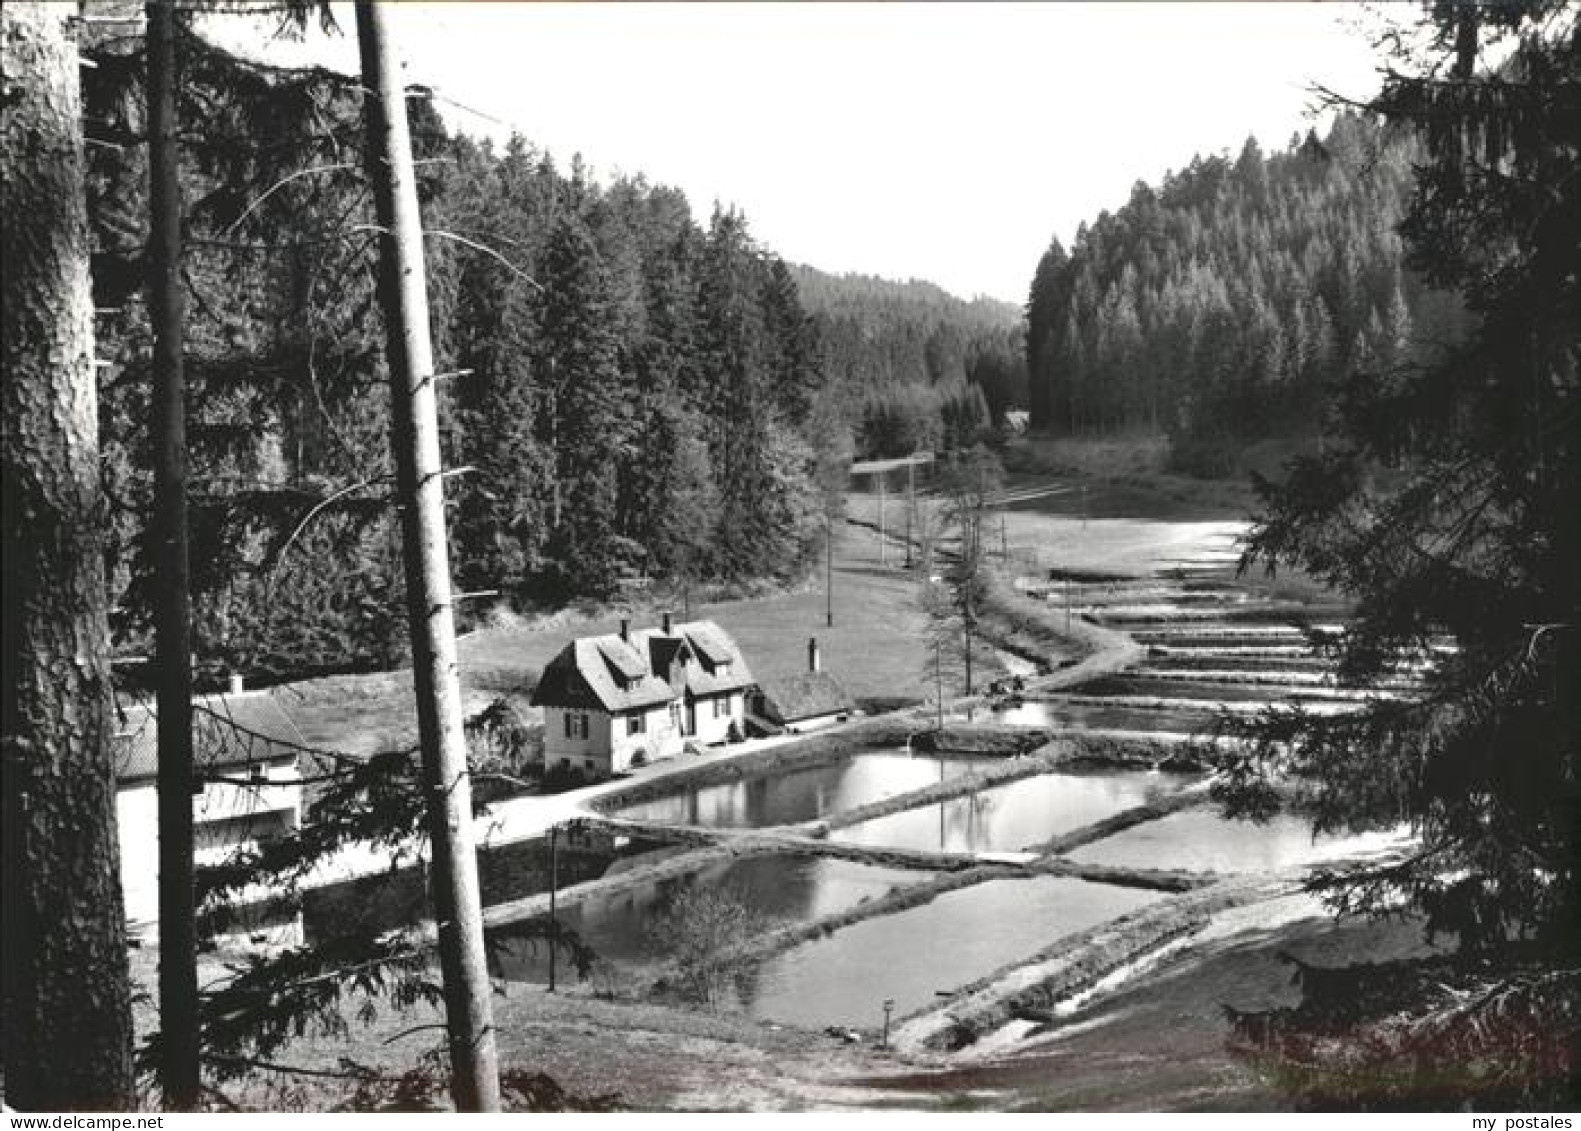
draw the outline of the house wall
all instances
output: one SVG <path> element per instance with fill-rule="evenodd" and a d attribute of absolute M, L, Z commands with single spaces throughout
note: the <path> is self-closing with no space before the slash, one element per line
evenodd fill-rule
<path fill-rule="evenodd" d="M 293 759 L 268 764 L 265 775 L 257 784 L 207 783 L 193 803 L 195 861 L 200 864 L 216 863 L 240 847 L 298 828 L 301 814 L 301 784 Z M 136 933 L 151 933 L 158 925 L 158 807 L 156 782 L 151 779 L 119 785 L 117 792 L 117 821 L 125 915 Z M 264 892 L 241 892 L 241 900 L 261 897 Z M 234 776 L 241 777 L 249 773 L 246 766 L 235 767 Z"/>
<path fill-rule="evenodd" d="M 668 702 L 647 709 L 639 713 L 645 718 L 645 730 L 634 734 L 628 734 L 627 714 L 613 718 L 613 747 L 611 765 L 612 772 L 619 773 L 631 768 L 639 752 L 643 755 L 638 761 L 647 762 L 675 756 L 682 750 L 683 741 L 678 727 L 674 722 Z"/>
<path fill-rule="evenodd" d="M 155 783 L 150 780 L 122 786 L 117 790 L 117 822 L 123 897 L 126 918 L 136 934 L 155 927 L 158 915 L 158 871 L 157 797 Z"/>
<path fill-rule="evenodd" d="M 732 720 L 743 725 L 745 712 L 744 693 L 737 691 L 726 695 L 707 697 L 698 697 L 696 701 L 696 732 L 693 737 L 698 741 L 707 744 L 725 742 Z M 725 705 L 723 714 L 716 718 L 714 707 L 716 701 Z"/>
<path fill-rule="evenodd" d="M 611 733 L 610 716 L 601 710 L 544 707 L 544 769 L 551 770 L 561 766 L 593 776 L 607 776 L 610 772 Z M 580 730 L 574 737 L 567 737 L 565 731 L 566 716 L 585 716 L 588 722 L 586 738 L 580 737 Z"/>
<path fill-rule="evenodd" d="M 682 738 L 672 719 L 667 702 L 645 709 L 646 730 L 635 734 L 627 734 L 627 714 L 612 716 L 604 711 L 544 707 L 545 729 L 544 753 L 546 771 L 561 766 L 593 777 L 605 777 L 628 770 L 639 750 L 647 761 L 675 756 L 682 749 Z M 588 717 L 587 738 L 565 736 L 565 716 L 582 714 Z"/>

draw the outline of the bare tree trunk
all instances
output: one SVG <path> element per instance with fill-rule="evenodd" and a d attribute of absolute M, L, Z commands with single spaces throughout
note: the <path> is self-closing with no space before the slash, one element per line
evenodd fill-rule
<path fill-rule="evenodd" d="M 155 667 L 157 684 L 160 964 L 159 993 L 162 1060 L 159 1069 L 166 1107 L 179 1111 L 197 1106 L 200 1085 L 194 889 L 192 697 L 184 366 L 184 304 L 181 286 L 181 205 L 176 122 L 176 11 L 166 0 L 151 0 L 146 4 L 150 198 L 149 301 L 153 331 L 153 395 L 151 429 L 155 456 L 153 533 L 156 547 L 154 599 Z"/>
<path fill-rule="evenodd" d="M 5 1101 L 22 1110 L 123 1109 L 133 1106 L 132 1046 L 125 931 L 115 819 L 107 618 L 87 219 L 84 196 L 75 5 L 9 2 L 0 7 L 0 64 L 5 87 L 0 126 L 0 216 L 4 216 L 0 402 L 5 423 L 0 444 L 0 530 L 3 534 L 3 583 L 0 587 L 0 658 L 4 668 L 0 714 L 0 929 Z"/>
<path fill-rule="evenodd" d="M 455 1104 L 462 1111 L 498 1111 L 500 1102 L 497 1061 L 471 823 L 471 804 L 453 622 L 422 235 L 402 82 L 380 4 L 359 0 L 356 10 L 365 97 L 370 172 L 381 229 L 382 303 L 385 311 L 393 425 L 392 446 L 397 465 L 415 688 L 433 854 L 433 893 L 444 982 Z"/>

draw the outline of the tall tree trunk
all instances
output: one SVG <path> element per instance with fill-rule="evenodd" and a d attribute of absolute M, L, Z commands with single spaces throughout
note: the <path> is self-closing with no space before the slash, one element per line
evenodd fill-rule
<path fill-rule="evenodd" d="M 150 197 L 149 300 L 153 330 L 153 396 L 151 429 L 155 453 L 153 530 L 156 547 L 154 600 L 158 749 L 159 874 L 161 1081 L 167 1108 L 188 1110 L 198 1103 L 200 1082 L 194 891 L 194 873 L 191 627 L 187 525 L 187 467 L 183 354 L 184 306 L 181 284 L 181 205 L 176 122 L 176 12 L 169 0 L 152 0 L 146 5 Z"/>
<path fill-rule="evenodd" d="M 422 233 L 402 82 L 381 5 L 359 0 L 356 11 L 364 88 L 370 172 L 381 230 L 381 297 L 385 315 L 392 412 L 392 449 L 396 458 L 415 690 L 433 856 L 433 896 L 445 990 L 454 1101 L 461 1111 L 498 1111 L 500 1102 L 497 1060 L 471 822 L 472 816 L 452 608 Z"/>
<path fill-rule="evenodd" d="M 0 442 L 0 530 L 3 534 L 0 658 L 4 666 L 0 730 L 0 937 L 5 1101 L 21 1110 L 124 1109 L 133 1104 L 128 976 L 115 814 L 107 621 L 89 259 L 74 5 L 9 2 L 0 7 L 0 65 L 5 85 L 0 133 L 0 216 L 4 216 L 1 407 L 5 424 Z"/>

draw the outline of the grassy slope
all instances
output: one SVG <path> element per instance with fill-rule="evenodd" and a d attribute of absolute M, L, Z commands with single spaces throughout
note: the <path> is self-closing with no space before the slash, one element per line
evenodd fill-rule
<path fill-rule="evenodd" d="M 1056 468 L 1075 470 L 1087 487 L 1017 505 L 1004 515 L 1006 539 L 1018 570 L 1052 565 L 1135 574 L 1147 572 L 1183 547 L 1214 533 L 1233 531 L 1244 512 L 1244 492 L 1235 484 L 1207 484 L 1162 475 L 1160 442 L 1150 439 L 1079 441 L 1032 439 L 1013 447 L 1007 457 L 1012 487 L 1054 483 Z M 834 627 L 827 626 L 822 575 L 797 592 L 693 606 L 692 616 L 714 618 L 736 637 L 757 677 L 784 676 L 804 669 L 807 637 L 818 637 L 825 669 L 838 676 L 854 697 L 927 697 L 932 694 L 915 575 L 902 569 L 904 510 L 893 493 L 886 502 L 888 537 L 882 557 L 877 536 L 878 502 L 876 494 L 852 493 L 847 512 L 854 523 L 837 532 Z M 409 672 L 328 677 L 281 687 L 276 693 L 309 744 L 363 754 L 413 744 L 416 728 Z M 499 695 L 530 691 L 544 665 L 575 635 L 616 631 L 620 613 L 587 617 L 568 610 L 538 623 L 504 616 L 496 626 L 469 634 L 460 641 L 462 680 L 470 713 Z M 657 622 L 658 608 L 633 612 L 636 626 Z M 1189 491 L 1202 495 L 1182 501 L 1174 496 Z"/>
<path fill-rule="evenodd" d="M 756 677 L 794 674 L 805 669 L 807 638 L 818 638 L 824 668 L 840 679 L 854 697 L 907 697 L 921 700 L 932 693 L 914 577 L 893 566 L 897 559 L 892 547 L 887 566 L 880 562 L 875 534 L 857 526 L 837 535 L 833 628 L 828 625 L 822 575 L 800 590 L 766 597 L 693 605 L 692 616 L 713 618 L 736 638 Z M 309 744 L 362 754 L 413 743 L 416 727 L 409 672 L 330 677 L 281 687 L 275 691 Z M 470 712 L 500 695 L 530 691 L 544 665 L 574 636 L 617 631 L 620 613 L 589 617 L 566 612 L 538 624 L 507 616 L 497 626 L 471 633 L 460 641 L 462 681 Z M 631 613 L 634 628 L 657 623 L 659 609 Z"/>

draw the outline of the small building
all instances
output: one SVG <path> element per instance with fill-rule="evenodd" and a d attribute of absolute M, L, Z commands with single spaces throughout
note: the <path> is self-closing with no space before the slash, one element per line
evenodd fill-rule
<path fill-rule="evenodd" d="M 265 691 L 245 692 L 236 684 L 230 693 L 203 696 L 194 700 L 193 731 L 194 769 L 201 787 L 193 796 L 195 859 L 200 865 L 216 863 L 240 848 L 250 847 L 298 828 L 302 814 L 302 785 L 296 756 L 305 741 L 272 695 Z M 117 790 L 117 813 L 123 893 L 127 917 L 136 931 L 157 923 L 159 858 L 157 782 L 158 766 L 157 719 L 153 704 L 141 702 L 116 707 L 115 759 Z"/>
<path fill-rule="evenodd" d="M 808 640 L 808 670 L 788 676 L 764 679 L 749 698 L 749 719 L 757 729 L 767 734 L 804 732 L 846 721 L 855 710 L 855 704 L 840 682 L 822 668 L 817 640 Z"/>
<path fill-rule="evenodd" d="M 735 642 L 716 623 L 704 620 L 675 624 L 667 613 L 660 628 L 633 632 L 625 619 L 618 633 L 573 640 L 547 665 L 529 702 L 544 709 L 544 769 L 568 771 L 595 778 L 609 776 L 656 759 L 675 756 L 689 740 L 705 744 L 721 743 L 744 726 L 746 694 L 754 679 Z"/>

